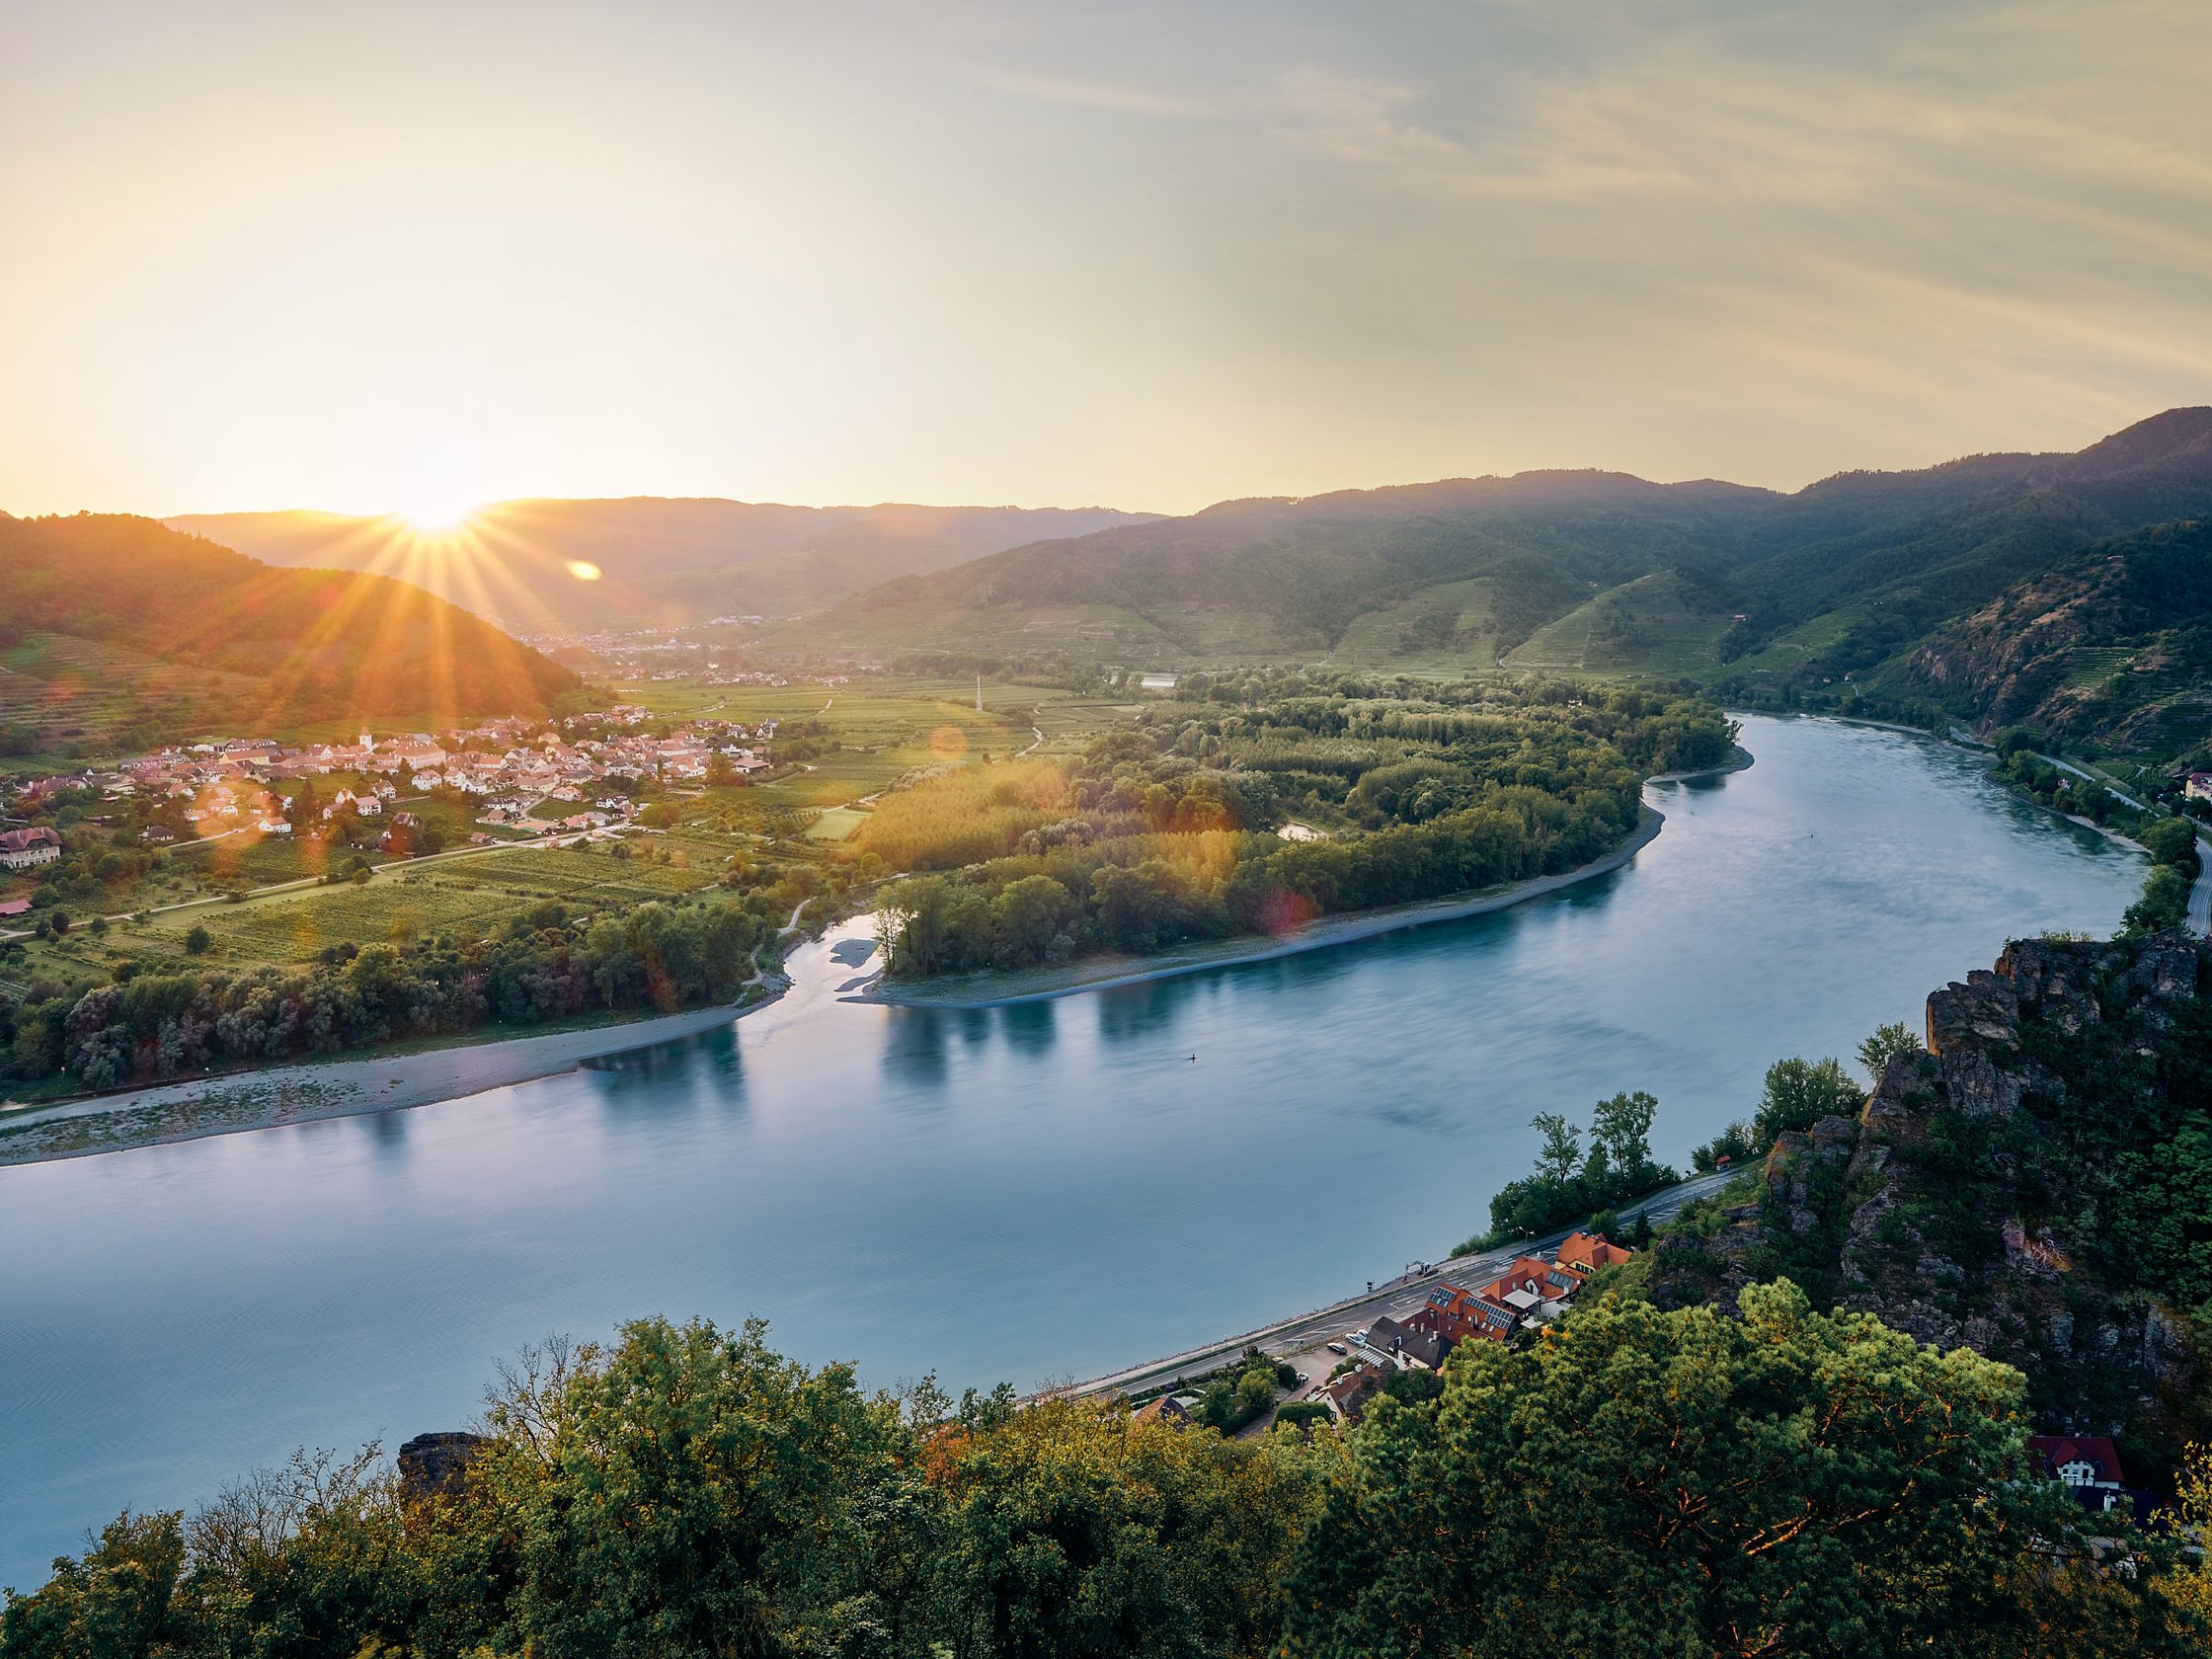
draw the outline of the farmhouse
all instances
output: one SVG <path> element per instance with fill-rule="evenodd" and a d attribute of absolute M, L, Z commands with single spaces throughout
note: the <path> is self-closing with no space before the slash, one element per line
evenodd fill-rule
<path fill-rule="evenodd" d="M 0 868 L 21 869 L 53 862 L 60 857 L 62 845 L 60 835 L 49 827 L 35 826 L 27 829 L 0 832 Z"/>

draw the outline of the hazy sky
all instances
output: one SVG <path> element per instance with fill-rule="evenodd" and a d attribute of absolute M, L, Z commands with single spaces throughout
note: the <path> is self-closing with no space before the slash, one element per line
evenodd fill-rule
<path fill-rule="evenodd" d="M 1189 510 L 1212 500 L 1566 464 L 1793 486 L 1843 466 L 1919 464 L 1974 449 L 2073 447 L 2167 405 L 2212 402 L 2212 5 L 2203 0 L 1462 0 L 1459 4 L 807 3 L 0 0 L 0 508 L 174 512 L 303 505 L 356 512 L 515 494 L 707 494 L 816 502 L 896 499 Z"/>

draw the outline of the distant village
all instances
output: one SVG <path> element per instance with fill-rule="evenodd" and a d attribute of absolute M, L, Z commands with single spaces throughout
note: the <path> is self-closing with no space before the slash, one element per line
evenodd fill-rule
<path fill-rule="evenodd" d="M 636 816 L 638 786 L 739 782 L 769 770 L 777 723 L 695 722 L 656 737 L 640 730 L 655 718 L 643 707 L 620 706 L 556 722 L 499 718 L 440 738 L 424 732 L 378 736 L 364 728 L 353 742 L 284 745 L 266 738 L 228 737 L 170 747 L 100 769 L 32 778 L 17 786 L 5 805 L 13 817 L 36 816 L 42 801 L 65 790 L 94 790 L 109 800 L 155 808 L 139 835 L 151 845 L 241 831 L 283 836 L 304 829 L 298 808 L 305 800 L 321 820 L 385 820 L 384 851 L 403 850 L 417 818 L 393 804 L 445 788 L 471 800 L 482 826 L 527 831 L 590 830 L 620 825 Z M 28 869 L 60 857 L 63 837 L 51 827 L 38 825 L 0 831 L 0 869 Z M 282 786 L 330 776 L 350 780 L 328 796 Z"/>

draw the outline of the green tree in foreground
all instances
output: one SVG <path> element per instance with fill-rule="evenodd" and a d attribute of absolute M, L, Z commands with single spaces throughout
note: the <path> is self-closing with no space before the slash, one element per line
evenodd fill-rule
<path fill-rule="evenodd" d="M 508 1373 L 491 1399 L 491 1433 L 454 1483 L 434 1493 L 402 1488 L 370 1448 L 351 1460 L 312 1454 L 233 1487 L 196 1518 L 125 1516 L 0 1615 L 0 1659 L 1254 1659 L 1267 1654 L 1462 1656 L 1547 1654 L 2022 1656 L 2201 1653 L 2202 1581 L 2146 1543 L 2135 1575 L 2080 1571 L 2079 1510 L 2018 1476 L 2021 1378 L 1964 1349 L 1941 1355 L 1864 1317 L 1817 1316 L 1785 1282 L 1745 1292 L 1742 1317 L 1598 1300 L 1530 1349 L 1471 1343 L 1439 1374 L 1400 1373 L 1350 1440 L 1312 1423 L 1247 1440 L 1137 1418 L 1114 1402 L 1054 1398 L 1017 1411 L 1008 1388 L 953 1404 L 926 1382 L 905 1399 L 861 1392 L 844 1366 L 808 1370 L 769 1351 L 762 1330 L 638 1320 L 612 1349 L 549 1347 Z"/>
<path fill-rule="evenodd" d="M 1442 1397 L 1427 1407 L 1379 1406 L 1354 1441 L 1354 1468 L 1333 1486 L 1291 1570 L 1288 1653 L 1325 1659 L 1613 1654 L 1760 1656 L 2015 1655 L 2050 1652 L 2186 1653 L 2163 1602 L 2078 1574 L 2064 1553 L 2073 1523 L 2045 1489 L 2006 1478 L 2022 1454 L 2022 1379 L 1966 1349 L 1937 1353 L 1864 1315 L 1819 1315 L 1787 1281 L 1746 1289 L 1739 1320 L 1704 1306 L 1671 1313 L 1609 1300 L 1582 1310 L 1534 1348 L 1467 1344 L 1445 1370 Z"/>
<path fill-rule="evenodd" d="M 2198 863 L 2197 843 L 2194 825 L 2183 817 L 2165 817 L 2147 823 L 2136 831 L 2136 837 L 2157 864 L 2176 866 L 2193 875 Z"/>

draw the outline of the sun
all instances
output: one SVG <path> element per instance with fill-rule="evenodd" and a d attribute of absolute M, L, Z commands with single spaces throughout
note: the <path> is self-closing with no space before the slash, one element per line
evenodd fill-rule
<path fill-rule="evenodd" d="M 447 535 L 463 527 L 474 515 L 481 504 L 472 498 L 434 489 L 412 491 L 395 514 L 410 529 L 420 535 Z"/>

